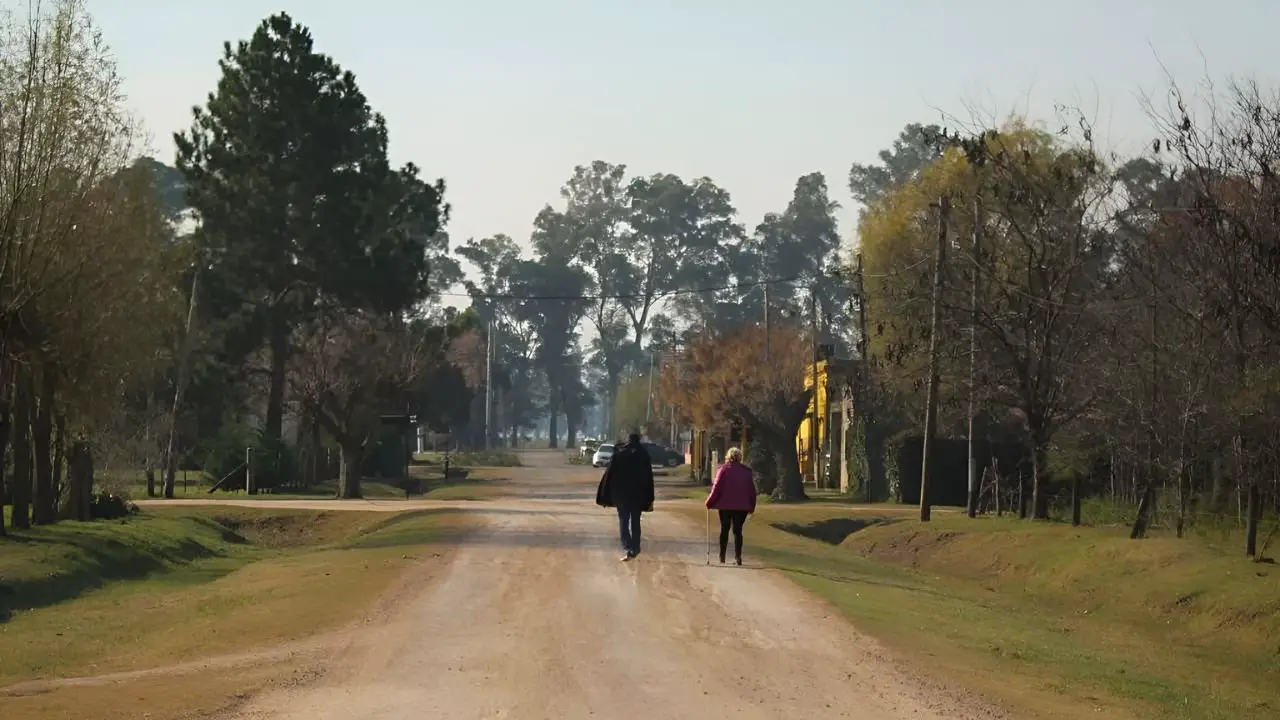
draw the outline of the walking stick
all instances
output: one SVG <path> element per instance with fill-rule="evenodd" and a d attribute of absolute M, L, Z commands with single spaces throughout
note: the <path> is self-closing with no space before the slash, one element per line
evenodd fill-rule
<path fill-rule="evenodd" d="M 705 563 L 708 567 L 710 563 L 711 539 L 711 530 L 710 509 L 707 509 L 706 514 L 706 540 Z"/>

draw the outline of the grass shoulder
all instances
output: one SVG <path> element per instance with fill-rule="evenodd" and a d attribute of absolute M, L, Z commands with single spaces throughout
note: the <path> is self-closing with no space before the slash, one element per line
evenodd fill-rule
<path fill-rule="evenodd" d="M 518 454 L 502 451 L 478 451 L 472 452 L 449 453 L 446 460 L 445 453 L 422 453 L 415 455 L 410 470 L 412 496 L 407 497 L 403 480 L 368 477 L 361 480 L 361 494 L 364 499 L 375 500 L 415 499 L 458 500 L 486 500 L 504 495 L 508 473 L 503 469 L 521 466 Z M 218 500 L 251 498 L 255 500 L 317 500 L 338 498 L 339 482 L 335 479 L 318 482 L 304 487 L 283 487 L 263 490 L 251 496 L 242 489 L 210 491 L 214 479 L 204 473 L 183 471 L 176 478 L 173 496 L 177 499 Z M 147 498 L 144 472 L 138 470 L 107 473 L 105 485 L 109 490 L 135 500 Z"/>
<path fill-rule="evenodd" d="M 444 554 L 475 521 L 473 516 L 450 510 L 426 510 L 406 513 L 324 512 L 206 507 L 152 509 L 123 521 L 60 524 L 23 533 L 0 542 L 0 599 L 6 652 L 0 654 L 0 688 L 40 678 L 64 678 L 158 667 L 305 638 L 353 620 L 424 553 Z"/>
<path fill-rule="evenodd" d="M 860 628 L 959 681 L 1035 718 L 1078 718 L 1086 707 L 1091 717 L 1246 718 L 1269 716 L 1280 709 L 1280 574 L 1272 566 L 1249 562 L 1205 540 L 1156 537 L 1140 542 L 1129 541 L 1121 528 L 1081 528 L 1003 518 L 968 519 L 959 513 L 935 510 L 933 523 L 919 524 L 909 508 L 807 504 L 762 504 L 748 532 L 749 552 L 834 604 Z M 688 506 L 682 511 L 700 517 L 702 511 Z"/>

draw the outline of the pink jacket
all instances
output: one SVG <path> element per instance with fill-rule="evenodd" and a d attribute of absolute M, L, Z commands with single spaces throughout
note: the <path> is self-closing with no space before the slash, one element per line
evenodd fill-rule
<path fill-rule="evenodd" d="M 705 502 L 706 508 L 717 510 L 755 512 L 757 496 L 752 470 L 739 462 L 730 462 L 721 466 L 717 473 L 710 493 Z"/>

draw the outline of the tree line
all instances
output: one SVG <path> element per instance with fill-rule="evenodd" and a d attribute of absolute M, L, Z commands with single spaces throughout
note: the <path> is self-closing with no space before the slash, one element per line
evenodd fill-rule
<path fill-rule="evenodd" d="M 914 483 L 925 520 L 942 470 L 937 443 L 971 439 L 979 460 L 969 488 L 969 514 L 1011 512 L 1025 518 L 1128 523 L 1137 539 L 1157 523 L 1175 532 L 1242 530 L 1247 554 L 1260 554 L 1278 526 L 1261 522 L 1280 510 L 1280 480 L 1276 473 L 1278 280 L 1276 167 L 1280 152 L 1280 101 L 1256 84 L 1238 82 L 1206 99 L 1198 113 L 1175 85 L 1165 106 L 1147 102 L 1153 137 L 1147 152 L 1129 158 L 1097 149 L 1089 123 L 1067 110 L 1057 126 L 1038 126 L 1018 116 L 999 126 L 954 131 L 937 125 L 909 124 L 876 164 L 851 167 L 849 189 L 862 206 L 855 263 L 844 275 L 864 333 L 855 333 L 857 370 L 844 386 L 855 409 L 848 456 L 855 500 L 899 498 Z M 813 358 L 806 346 L 826 333 L 819 323 L 791 324 L 769 345 L 760 325 L 700 332 L 665 377 L 671 395 L 689 399 L 688 417 L 703 424 L 732 416 L 758 428 L 779 499 L 802 497 L 792 440 L 812 397 L 799 379 Z M 891 460 L 911 437 L 925 442 L 913 475 L 900 473 Z"/>
<path fill-rule="evenodd" d="M 848 461 L 859 494 L 884 500 L 921 479 L 895 473 L 891 459 L 906 437 L 977 438 L 990 450 L 975 495 L 978 506 L 1040 519 L 1065 510 L 1078 522 L 1093 498 L 1131 508 L 1135 536 L 1166 518 L 1181 531 L 1199 518 L 1238 515 L 1256 545 L 1257 520 L 1280 499 L 1272 462 L 1275 180 L 1279 106 L 1257 86 L 1235 85 L 1202 120 L 1174 93 L 1168 109 L 1152 110 L 1154 143 L 1142 157 L 1122 158 L 1096 149 L 1088 124 L 1074 117 L 1051 129 L 1020 120 L 958 133 L 934 125 L 910 124 L 874 164 L 851 166 L 847 188 L 863 209 L 854 248 L 842 246 L 830 189 L 821 172 L 801 176 L 787 204 L 748 227 L 725 190 L 709 178 L 630 174 L 626 165 L 597 161 L 574 168 L 557 199 L 537 213 L 528 243 L 503 235 L 450 239 L 445 183 L 387 158 L 389 128 L 338 61 L 318 51 L 308 29 L 284 13 L 268 17 L 247 40 L 225 44 L 218 83 L 176 139 L 173 164 L 139 157 L 139 124 L 127 113 L 112 58 L 79 0 L 62 0 L 10 26 L 3 52 L 13 72 L 0 79 L 0 436 L 10 526 L 91 515 L 94 468 L 142 469 L 149 493 L 172 496 L 177 468 L 199 468 L 217 481 L 238 477 L 247 447 L 259 483 L 290 485 L 336 474 L 343 497 L 355 497 L 388 440 L 385 415 L 413 415 L 459 444 L 516 444 L 535 430 L 572 444 L 600 409 L 610 434 L 636 427 L 660 438 L 670 425 L 747 423 L 778 498 L 804 496 L 793 438 L 811 401 L 802 379 L 817 350 L 859 362 L 849 386 L 857 416 Z M 441 297 L 461 284 L 471 304 L 465 311 L 446 307 Z"/>
<path fill-rule="evenodd" d="M 461 273 L 443 232 L 448 216 L 444 182 L 425 179 L 413 163 L 395 167 L 387 159 L 388 128 L 347 71 L 315 48 L 310 32 L 284 13 L 271 16 L 247 40 L 224 45 L 217 85 L 193 112 L 190 128 L 175 135 L 177 154 L 172 165 L 140 156 L 140 125 L 127 111 L 113 57 L 80 0 L 62 0 L 5 20 L 4 74 L 0 76 L 0 354 L 0 497 L 12 528 L 95 516 L 94 484 L 110 487 L 111 471 L 144 473 L 147 493 L 173 497 L 177 469 L 201 469 L 214 479 L 250 481 L 241 470 L 248 447 L 256 486 L 313 480 L 334 466 L 342 497 L 357 497 L 372 454 L 387 433 L 380 418 L 395 412 L 446 425 L 467 413 L 467 378 L 453 346 L 477 323 L 473 313 L 445 312 L 435 301 L 437 289 L 455 284 Z M 297 448 L 284 441 L 286 417 L 294 418 Z"/>
<path fill-rule="evenodd" d="M 140 124 L 127 111 L 113 57 L 81 0 L 61 0 L 9 21 L 5 58 L 20 71 L 6 76 L 0 106 L 6 220 L 0 278 L 0 447 L 5 448 L 2 499 L 12 528 L 94 514 L 93 488 L 124 486 L 138 472 L 148 495 L 174 496 L 177 472 L 196 469 L 223 488 L 309 484 L 336 474 L 341 497 L 359 497 L 361 481 L 399 440 L 383 421 L 388 415 L 412 416 L 462 446 L 510 442 L 536 430 L 573 444 L 595 407 L 614 409 L 623 384 L 676 345 L 689 327 L 729 327 L 762 312 L 767 279 L 782 275 L 790 282 L 767 285 L 771 306 L 794 315 L 816 301 L 830 326 L 846 322 L 846 288 L 824 273 L 841 249 L 827 186 L 820 173 L 798 178 L 791 202 L 747 232 L 726 191 L 707 178 L 689 180 L 670 174 L 631 177 L 623 165 L 595 162 L 574 169 L 557 202 L 539 212 L 527 244 L 502 235 L 453 241 L 446 231 L 449 212 L 443 180 L 427 180 L 417 165 L 392 166 L 387 154 L 389 129 L 349 72 L 317 48 L 309 30 L 284 12 L 264 19 L 247 40 L 226 43 L 219 59 L 220 79 L 174 141 L 178 152 L 170 164 L 143 155 Z M 472 302 L 464 311 L 445 306 L 440 296 L 461 284 Z M 630 420 L 607 418 L 610 432 Z"/>
<path fill-rule="evenodd" d="M 1199 519 L 1212 525 L 1231 516 L 1246 528 L 1247 552 L 1256 553 L 1259 518 L 1280 501 L 1274 466 L 1274 317 L 1275 157 L 1280 104 L 1253 84 L 1236 83 L 1196 113 L 1175 86 L 1166 106 L 1147 105 L 1153 123 L 1152 144 L 1141 157 L 1122 157 L 1097 150 L 1089 124 L 1076 115 L 1050 131 L 1017 120 L 997 129 L 947 137 L 939 128 L 908 128 L 899 142 L 915 149 L 885 158 L 898 177 L 871 194 L 859 234 L 867 275 L 869 366 L 876 396 L 868 398 L 883 437 L 902 427 L 922 427 L 930 369 L 938 377 L 937 432 L 1021 447 L 1017 462 L 988 470 L 975 495 L 1025 517 L 1048 518 L 1055 506 L 1079 525 L 1086 500 L 1099 497 L 1128 508 L 1134 538 L 1142 536 L 1158 513 L 1180 535 Z M 942 322 L 930 326 L 935 307 Z M 938 339 L 931 359 L 927 343 Z"/>

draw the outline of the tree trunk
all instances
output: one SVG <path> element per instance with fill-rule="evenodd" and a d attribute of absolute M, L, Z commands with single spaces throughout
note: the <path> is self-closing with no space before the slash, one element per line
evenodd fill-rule
<path fill-rule="evenodd" d="M 286 373 L 289 352 L 288 327 L 273 321 L 269 338 L 270 352 L 270 372 L 266 414 L 263 432 L 267 441 L 281 441 L 283 433 L 283 416 L 285 389 L 287 380 Z"/>
<path fill-rule="evenodd" d="M 1257 557 L 1257 539 L 1259 523 L 1262 512 L 1262 502 L 1258 482 L 1252 481 L 1248 484 L 1247 495 L 1246 555 L 1250 557 Z"/>
<path fill-rule="evenodd" d="M 92 453 L 88 443 L 78 440 L 72 444 L 68 457 L 68 482 L 69 488 L 65 516 L 72 520 L 85 521 L 91 520 L 91 506 L 94 471 Z"/>
<path fill-rule="evenodd" d="M 1183 454 L 1184 450 L 1180 444 L 1178 460 L 1175 464 L 1174 472 L 1178 490 L 1178 514 L 1176 520 L 1176 537 L 1183 538 L 1190 505 L 1191 488 L 1190 483 L 1190 473 L 1186 470 Z"/>
<path fill-rule="evenodd" d="M 1140 496 L 1137 513 L 1131 530 L 1130 539 L 1145 539 L 1150 521 L 1152 509 L 1156 499 L 1156 493 L 1154 476 L 1146 480 L 1146 485 Z"/>
<path fill-rule="evenodd" d="M 798 501 L 807 499 L 803 478 L 800 469 L 798 453 L 793 434 L 788 437 L 779 438 L 764 438 L 772 450 L 775 461 L 778 479 L 777 484 L 772 495 L 773 499 L 780 501 Z"/>
<path fill-rule="evenodd" d="M 12 446 L 14 454 L 13 463 L 13 486 L 11 490 L 12 509 L 10 527 L 14 529 L 27 529 L 31 526 L 30 509 L 33 483 L 32 471 L 31 422 L 31 393 L 25 376 L 20 375 L 16 383 L 13 419 Z"/>
<path fill-rule="evenodd" d="M 53 456 L 53 483 L 55 496 L 60 504 L 66 498 L 66 489 L 64 485 L 65 435 L 66 422 L 65 415 L 58 413 L 56 417 L 54 427 Z"/>
<path fill-rule="evenodd" d="M 56 379 L 50 369 L 46 368 L 41 371 L 41 383 L 32 425 L 31 436 L 35 476 L 33 498 L 33 523 L 39 525 L 53 524 L 57 519 L 57 500 L 53 476 L 53 409 L 56 393 Z"/>
<path fill-rule="evenodd" d="M 549 405 L 549 422 L 548 426 L 549 440 L 548 448 L 556 450 L 559 446 L 558 442 L 559 420 L 560 411 L 559 404 L 553 400 Z"/>
<path fill-rule="evenodd" d="M 621 381 L 621 371 L 610 367 L 606 364 L 606 383 L 607 393 L 606 406 L 606 434 L 616 436 L 620 429 L 615 426 L 615 412 Z"/>
<path fill-rule="evenodd" d="M 312 417 L 309 422 L 310 447 L 308 453 L 310 470 L 303 483 L 308 487 L 320 482 L 320 465 L 323 448 L 321 440 L 321 427 Z"/>
<path fill-rule="evenodd" d="M 1082 521 L 1082 497 L 1081 478 L 1079 472 L 1072 474 L 1071 487 L 1072 521 L 1072 527 L 1077 527 L 1081 525 Z"/>
<path fill-rule="evenodd" d="M 11 427 L 10 416 L 11 409 L 8 394 L 7 379 L 0 370 L 0 537 L 4 537 L 7 533 L 3 520 L 3 510 L 6 504 L 5 500 L 8 496 L 5 479 L 6 458 Z M 5 361 L 0 356 L 0 369 Z"/>
<path fill-rule="evenodd" d="M 1020 463 L 1017 469 L 1017 475 L 1018 485 L 1017 492 L 1018 514 L 1019 519 L 1026 519 L 1028 516 L 1028 505 L 1026 501 L 1026 489 L 1027 481 L 1025 467 L 1025 463 Z"/>
<path fill-rule="evenodd" d="M 1040 422 L 1036 421 L 1031 424 L 1030 431 L 1032 466 L 1032 490 L 1031 509 L 1032 519 L 1048 519 L 1048 500 L 1050 480 L 1047 463 L 1047 450 L 1048 442 L 1044 435 L 1043 427 Z"/>
<path fill-rule="evenodd" d="M 863 457 L 866 487 L 866 503 L 876 502 L 881 495 L 881 489 L 888 489 L 885 456 L 886 433 L 882 427 L 870 413 L 865 418 L 863 429 L 862 438 L 864 445 Z"/>
<path fill-rule="evenodd" d="M 362 497 L 361 479 L 365 445 L 363 441 L 346 440 L 340 443 L 341 464 L 339 482 L 339 497 L 343 499 L 358 499 Z"/>
<path fill-rule="evenodd" d="M 569 422 L 567 425 L 567 433 L 566 448 L 572 449 L 577 446 L 577 426 L 573 423 Z"/>

